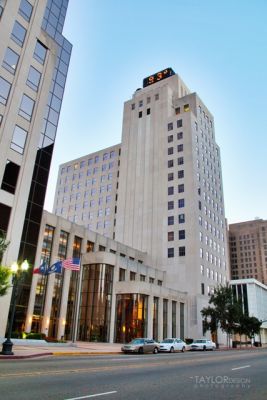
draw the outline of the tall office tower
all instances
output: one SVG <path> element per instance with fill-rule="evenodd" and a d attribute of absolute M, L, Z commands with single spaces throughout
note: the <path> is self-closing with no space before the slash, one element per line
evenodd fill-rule
<path fill-rule="evenodd" d="M 0 146 L 1 150 L 0 167 L 0 229 L 5 232 L 10 243 L 2 261 L 3 264 L 10 265 L 12 261 L 27 259 L 32 265 L 34 261 L 50 165 L 64 90 L 72 46 L 63 36 L 62 32 L 68 4 L 68 0 L 14 0 L 10 1 L 0 0 Z M 21 291 L 16 312 L 14 330 L 21 327 L 25 318 L 31 273 L 29 277 Z M 7 319 L 11 293 L 0 299 L 0 336 L 4 336 Z"/>
<path fill-rule="evenodd" d="M 118 185 L 119 173 L 120 144 L 119 144 L 60 165 L 55 195 L 53 211 L 55 214 L 63 217 L 71 221 L 84 226 L 91 230 L 113 239 L 114 225 L 116 213 L 117 189 Z"/>
<path fill-rule="evenodd" d="M 147 253 L 150 258 L 150 265 L 165 270 L 167 286 L 188 292 L 190 300 L 189 314 L 190 318 L 189 325 L 191 334 L 195 336 L 202 335 L 202 321 L 200 310 L 207 304 L 208 296 L 216 285 L 226 283 L 228 276 L 227 250 L 220 154 L 219 148 L 215 141 L 213 117 L 196 93 L 191 93 L 177 74 L 170 68 L 144 79 L 142 89 L 137 89 L 131 100 L 127 101 L 124 106 L 117 212 L 115 232 L 115 239 L 129 246 Z"/>
<path fill-rule="evenodd" d="M 241 279 L 254 278 L 266 285 L 267 283 L 267 220 L 256 219 L 255 220 L 232 224 L 229 225 L 229 249 L 230 257 L 231 279 Z"/>

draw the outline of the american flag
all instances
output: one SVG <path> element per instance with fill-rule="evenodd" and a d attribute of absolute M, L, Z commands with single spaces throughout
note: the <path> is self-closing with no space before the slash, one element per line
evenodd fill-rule
<path fill-rule="evenodd" d="M 68 258 L 70 259 L 63 260 L 62 263 L 62 267 L 66 269 L 77 271 L 81 270 L 80 269 L 80 259 L 78 258 Z"/>

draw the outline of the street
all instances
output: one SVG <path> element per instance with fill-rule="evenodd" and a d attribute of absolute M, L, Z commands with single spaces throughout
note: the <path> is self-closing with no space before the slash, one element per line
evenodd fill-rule
<path fill-rule="evenodd" d="M 160 400 L 191 399 L 206 400 L 209 395 L 217 399 L 249 399 L 262 400 L 267 398 L 267 381 L 266 377 L 267 363 L 267 349 L 255 349 L 238 351 L 192 352 L 169 354 L 126 355 L 122 354 L 99 356 L 50 357 L 31 360 L 2 360 L 0 364 L 0 398 L 4 400 L 67 400 L 97 398 L 112 400 L 119 399 L 136 400 L 155 399 Z"/>

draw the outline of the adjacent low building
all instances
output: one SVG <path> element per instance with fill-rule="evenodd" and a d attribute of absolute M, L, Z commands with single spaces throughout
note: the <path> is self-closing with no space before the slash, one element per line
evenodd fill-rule
<path fill-rule="evenodd" d="M 70 257 L 77 257 L 81 259 L 81 272 L 63 269 L 61 273 L 55 273 L 47 275 L 34 274 L 32 284 L 25 327 L 25 331 L 39 331 L 49 336 L 74 340 L 114 342 L 124 342 L 129 340 L 133 337 L 153 337 L 158 340 L 168 336 L 185 338 L 188 334 L 188 310 L 187 293 L 169 288 L 166 283 L 166 272 L 153 267 L 147 264 L 147 254 L 129 247 L 48 212 L 44 212 L 42 221 L 37 253 L 37 259 L 50 265 L 59 260 L 63 260 Z"/>
<path fill-rule="evenodd" d="M 262 343 L 267 343 L 267 286 L 256 280 L 257 279 L 247 279 L 231 280 L 230 283 L 233 289 L 234 294 L 234 298 L 242 301 L 243 311 L 246 315 L 253 316 L 257 318 L 261 321 L 263 321 L 260 332 L 260 335 L 255 338 Z"/>

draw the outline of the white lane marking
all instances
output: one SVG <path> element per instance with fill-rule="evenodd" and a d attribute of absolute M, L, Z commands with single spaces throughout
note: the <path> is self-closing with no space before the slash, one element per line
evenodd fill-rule
<path fill-rule="evenodd" d="M 102 396 L 111 394 L 116 393 L 118 392 L 116 391 L 113 391 L 109 392 L 101 393 L 90 395 L 79 397 L 67 399 L 64 400 L 78 400 L 90 398 Z"/>
<path fill-rule="evenodd" d="M 232 370 L 236 370 L 252 367 L 249 365 L 245 365 L 247 366 L 235 367 L 237 368 L 232 368 Z"/>

